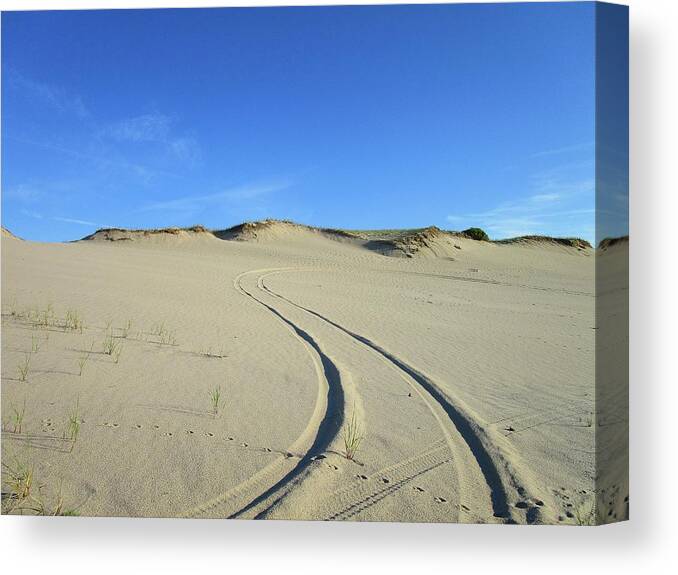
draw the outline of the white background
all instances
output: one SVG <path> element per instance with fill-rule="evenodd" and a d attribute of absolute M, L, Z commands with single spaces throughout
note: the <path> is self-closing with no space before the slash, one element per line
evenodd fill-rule
<path fill-rule="evenodd" d="M 0 568 L 5 573 L 72 573 L 201 572 L 360 573 L 370 570 L 393 573 L 463 572 L 474 573 L 604 573 L 616 569 L 630 572 L 661 573 L 678 568 L 678 471 L 676 367 L 678 348 L 674 332 L 678 292 L 675 273 L 678 251 L 676 170 L 678 166 L 677 118 L 678 4 L 675 0 L 631 0 L 631 73 L 631 522 L 606 527 L 592 528 L 329 523 L 253 522 L 197 520 L 30 518 L 0 517 Z M 229 2 L 199 1 L 10 1 L 0 0 L 1 9 L 191 6 L 225 5 Z M 248 5 L 285 3 L 242 0 L 231 4 Z M 294 4 L 333 3 L 297 0 Z"/>

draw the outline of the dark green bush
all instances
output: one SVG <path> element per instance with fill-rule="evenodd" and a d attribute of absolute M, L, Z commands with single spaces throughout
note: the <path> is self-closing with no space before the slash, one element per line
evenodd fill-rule
<path fill-rule="evenodd" d="M 462 233 L 466 236 L 472 239 L 480 241 L 489 241 L 490 239 L 486 232 L 480 228 L 473 227 L 465 230 Z"/>

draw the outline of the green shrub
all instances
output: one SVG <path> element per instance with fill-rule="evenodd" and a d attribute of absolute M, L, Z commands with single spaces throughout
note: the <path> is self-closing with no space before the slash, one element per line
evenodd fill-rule
<path fill-rule="evenodd" d="M 462 232 L 463 234 L 471 239 L 479 241 L 489 241 L 490 239 L 486 232 L 480 228 L 473 227 L 467 229 Z"/>

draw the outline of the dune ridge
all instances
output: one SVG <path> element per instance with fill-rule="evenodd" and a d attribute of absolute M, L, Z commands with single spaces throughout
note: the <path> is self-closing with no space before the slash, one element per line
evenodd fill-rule
<path fill-rule="evenodd" d="M 566 237 L 564 238 L 539 235 L 528 235 L 500 240 L 495 240 L 495 243 L 502 244 L 515 244 L 519 243 L 535 245 L 544 244 L 555 244 L 575 248 L 581 251 L 587 249 L 592 249 L 592 245 L 587 241 L 580 238 L 572 237 Z"/>
<path fill-rule="evenodd" d="M 190 227 L 175 227 L 148 229 L 103 228 L 97 230 L 93 233 L 76 241 L 132 241 L 146 238 L 157 237 L 173 237 L 182 238 L 198 235 L 213 235 L 211 231 L 201 225 L 197 225 Z"/>
<path fill-rule="evenodd" d="M 500 245 L 518 244 L 531 247 L 556 246 L 571 249 L 572 253 L 589 251 L 593 248 L 587 241 L 577 238 L 562 238 L 534 235 L 498 240 L 481 240 L 465 232 L 443 230 L 435 226 L 410 229 L 354 230 L 311 226 L 287 220 L 267 219 L 258 221 L 245 222 L 228 228 L 211 230 L 201 225 L 152 229 L 102 228 L 78 241 L 99 241 L 118 242 L 141 241 L 153 239 L 165 241 L 205 238 L 229 241 L 268 244 L 279 242 L 312 241 L 319 238 L 339 242 L 388 257 L 407 258 L 439 258 L 454 259 L 457 252 L 475 244 Z"/>
<path fill-rule="evenodd" d="M 620 246 L 627 245 L 629 241 L 629 235 L 623 235 L 625 236 L 613 237 L 607 237 L 603 239 L 599 242 L 598 249 L 604 251 L 605 251 L 614 246 Z"/>
<path fill-rule="evenodd" d="M 1 233 L 3 238 L 22 239 L 13 234 L 13 233 L 3 226 L 1 228 Z"/>

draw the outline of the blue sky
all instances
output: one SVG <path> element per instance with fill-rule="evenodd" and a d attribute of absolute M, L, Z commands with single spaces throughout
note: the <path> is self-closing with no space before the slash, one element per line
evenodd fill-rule
<path fill-rule="evenodd" d="M 214 229 L 264 217 L 287 218 L 314 225 L 359 229 L 437 226 L 451 230 L 481 225 L 495 238 L 534 233 L 594 239 L 594 4 L 554 4 L 399 6 L 313 8 L 28 12 L 2 14 L 2 225 L 28 239 L 56 241 L 80 238 L 100 227 L 155 227 L 201 223 Z"/>

